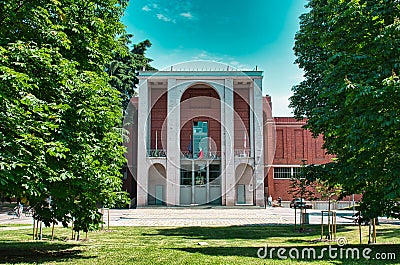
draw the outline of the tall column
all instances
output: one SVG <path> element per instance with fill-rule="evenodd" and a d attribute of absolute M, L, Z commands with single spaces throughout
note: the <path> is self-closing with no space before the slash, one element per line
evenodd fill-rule
<path fill-rule="evenodd" d="M 166 169 L 167 173 L 167 191 L 166 202 L 168 206 L 179 205 L 180 199 L 180 143 L 180 100 L 182 92 L 176 85 L 176 79 L 168 79 L 167 110 L 168 108 L 167 121 L 167 165 Z"/>
<path fill-rule="evenodd" d="M 263 130 L 263 108 L 262 104 L 263 100 L 262 95 L 262 79 L 254 79 L 253 102 L 254 134 L 254 180 L 253 184 L 255 188 L 255 204 L 258 206 L 264 206 L 265 202 L 264 197 L 264 169 Z"/>
<path fill-rule="evenodd" d="M 226 174 L 225 170 L 226 166 L 225 155 L 226 151 L 225 140 L 226 137 L 225 126 L 225 83 L 222 87 L 220 95 L 220 100 L 221 114 L 220 118 L 221 128 L 221 176 L 220 174 L 221 181 L 221 204 L 223 205 L 227 205 L 226 202 L 226 195 L 227 191 L 226 180 Z"/>
<path fill-rule="evenodd" d="M 274 120 L 272 116 L 272 112 L 271 105 L 269 97 L 263 97 L 263 110 L 266 120 L 264 120 L 264 169 L 264 173 L 267 177 L 268 187 L 268 194 L 272 194 L 273 197 L 275 192 L 274 187 L 273 171 L 272 167 L 275 151 L 275 131 Z"/>
<path fill-rule="evenodd" d="M 250 107 L 250 115 L 249 126 L 250 132 L 249 139 L 250 153 L 250 157 L 253 157 L 253 159 L 255 155 L 254 152 L 254 117 L 253 113 L 254 99 L 254 87 L 250 87 L 249 92 L 249 99 L 248 103 Z"/>
<path fill-rule="evenodd" d="M 224 110 L 223 123 L 224 139 L 223 143 L 225 151 L 223 158 L 224 162 L 224 174 L 223 178 L 225 179 L 225 200 L 226 206 L 230 206 L 235 204 L 236 199 L 235 198 L 236 191 L 235 182 L 236 184 L 235 175 L 234 150 L 234 104 L 233 83 L 233 79 L 225 79 L 224 94 Z"/>
<path fill-rule="evenodd" d="M 149 121 L 148 117 L 149 111 L 149 106 L 148 97 L 149 99 L 148 83 L 146 79 L 145 80 L 141 79 L 139 85 L 139 93 L 138 116 L 138 125 L 137 159 L 137 206 L 146 206 L 148 197 L 148 171 L 147 160 L 147 151 L 146 149 L 148 140 L 148 131 Z"/>

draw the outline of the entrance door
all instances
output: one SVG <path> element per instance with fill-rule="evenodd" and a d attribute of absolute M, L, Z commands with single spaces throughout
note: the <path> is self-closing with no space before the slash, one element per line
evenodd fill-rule
<path fill-rule="evenodd" d="M 244 204 L 246 203 L 245 196 L 245 185 L 243 184 L 239 184 L 237 187 L 237 203 L 240 204 Z"/>
<path fill-rule="evenodd" d="M 207 177 L 207 171 L 206 164 L 207 163 L 204 162 L 200 163 L 195 163 L 194 166 L 194 199 L 193 203 L 196 204 L 200 205 L 208 203 L 207 202 L 207 182 L 208 184 Z"/>
<path fill-rule="evenodd" d="M 191 186 L 182 186 L 181 184 L 180 191 L 180 205 L 191 205 L 192 203 L 192 190 Z"/>
<path fill-rule="evenodd" d="M 207 189 L 205 185 L 198 185 L 200 186 L 195 186 L 194 191 L 194 204 L 199 205 L 207 204 Z"/>
<path fill-rule="evenodd" d="M 155 194 L 156 200 L 155 204 L 158 205 L 163 205 L 163 185 L 156 185 L 155 190 Z"/>
<path fill-rule="evenodd" d="M 199 205 L 210 204 L 221 205 L 222 202 L 221 197 L 220 164 L 211 164 L 204 160 L 200 161 L 196 159 L 190 161 L 190 164 L 181 164 L 180 198 L 180 205 Z"/>
<path fill-rule="evenodd" d="M 221 205 L 222 203 L 221 190 L 221 178 L 220 174 L 221 172 L 220 168 L 220 164 L 210 164 L 208 168 L 209 180 L 209 200 L 210 204 L 217 205 Z"/>
<path fill-rule="evenodd" d="M 180 188 L 180 205 L 191 205 L 192 203 L 192 184 L 193 182 L 192 165 L 190 164 L 186 165 L 181 165 L 181 169 Z"/>

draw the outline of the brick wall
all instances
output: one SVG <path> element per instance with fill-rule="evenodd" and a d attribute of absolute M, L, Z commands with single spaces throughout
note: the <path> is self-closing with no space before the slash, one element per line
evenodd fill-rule
<path fill-rule="evenodd" d="M 192 133 L 192 123 L 195 121 L 208 121 L 209 137 L 215 142 L 210 145 L 220 151 L 221 149 L 221 108 L 218 93 L 213 89 L 205 85 L 200 84 L 191 87 L 184 92 L 182 96 L 180 110 L 181 118 L 180 147 L 182 152 L 187 152 Z"/>
<path fill-rule="evenodd" d="M 286 117 L 274 117 L 275 127 L 275 152 L 272 167 L 266 174 L 265 185 L 268 185 L 268 191 L 272 196 L 274 200 L 280 197 L 284 200 L 291 200 L 293 196 L 288 193 L 290 183 L 290 179 L 274 179 L 274 167 L 297 167 L 303 164 L 303 159 L 308 164 L 324 164 L 332 161 L 333 156 L 327 155 L 324 149 L 322 149 L 323 141 L 322 136 L 318 136 L 317 138 L 313 138 L 311 133 L 301 127 L 306 124 L 306 120 L 298 121 L 294 118 Z"/>

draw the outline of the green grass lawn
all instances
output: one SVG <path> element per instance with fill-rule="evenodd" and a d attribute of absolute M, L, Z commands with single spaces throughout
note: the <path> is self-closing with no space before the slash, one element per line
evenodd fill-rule
<path fill-rule="evenodd" d="M 360 260 L 340 258 L 340 247 L 337 251 L 339 258 L 331 259 L 326 251 L 323 260 L 297 259 L 279 259 L 276 253 L 279 247 L 285 247 L 287 256 L 290 250 L 294 256 L 297 250 L 300 254 L 304 248 L 314 248 L 319 256 L 323 248 L 327 248 L 330 243 L 317 241 L 320 237 L 320 226 L 307 226 L 306 232 L 299 232 L 291 226 L 251 226 L 229 227 L 113 227 L 111 231 L 90 232 L 88 241 L 70 241 L 71 229 L 55 228 L 56 239 L 50 242 L 51 228 L 44 229 L 44 239 L 40 241 L 32 241 L 32 230 L 23 228 L 16 230 L 0 230 L 0 263 L 21 264 L 37 263 L 52 264 L 56 263 L 65 264 L 400 264 L 400 226 L 390 225 L 378 225 L 378 245 L 358 245 L 358 226 L 339 226 L 337 236 L 346 238 L 348 242 L 345 248 L 355 247 L 360 249 L 360 257 L 363 249 L 368 248 L 373 249 L 369 256 L 374 257 L 376 253 L 395 253 L 396 259 L 380 261 L 375 259 L 367 260 L 361 257 Z M 267 246 L 268 254 L 274 246 L 276 250 L 272 258 L 261 259 L 257 257 L 258 250 Z M 363 225 L 363 241 L 367 244 L 367 227 Z M 207 242 L 208 245 L 200 246 L 198 242 Z M 332 247 L 338 247 L 335 242 L 331 242 Z"/>

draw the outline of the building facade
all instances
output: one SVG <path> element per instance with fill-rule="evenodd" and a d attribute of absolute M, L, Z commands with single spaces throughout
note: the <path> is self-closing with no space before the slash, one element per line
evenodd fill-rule
<path fill-rule="evenodd" d="M 304 161 L 317 164 L 329 162 L 331 158 L 322 149 L 322 138 L 312 138 L 310 133 L 302 128 L 304 121 L 297 121 L 293 118 L 273 118 L 271 113 L 271 98 L 262 94 L 263 71 L 231 71 L 225 71 L 144 71 L 139 74 L 139 92 L 137 97 L 132 98 L 125 123 L 130 133 L 130 140 L 128 144 L 128 172 L 124 181 L 124 187 L 131 195 L 134 204 L 140 207 L 150 205 L 185 206 L 210 204 L 231 206 L 236 205 L 251 205 L 264 206 L 266 197 L 270 195 L 275 199 L 280 197 L 284 200 L 292 199 L 288 192 L 290 177 L 296 174 Z"/>

